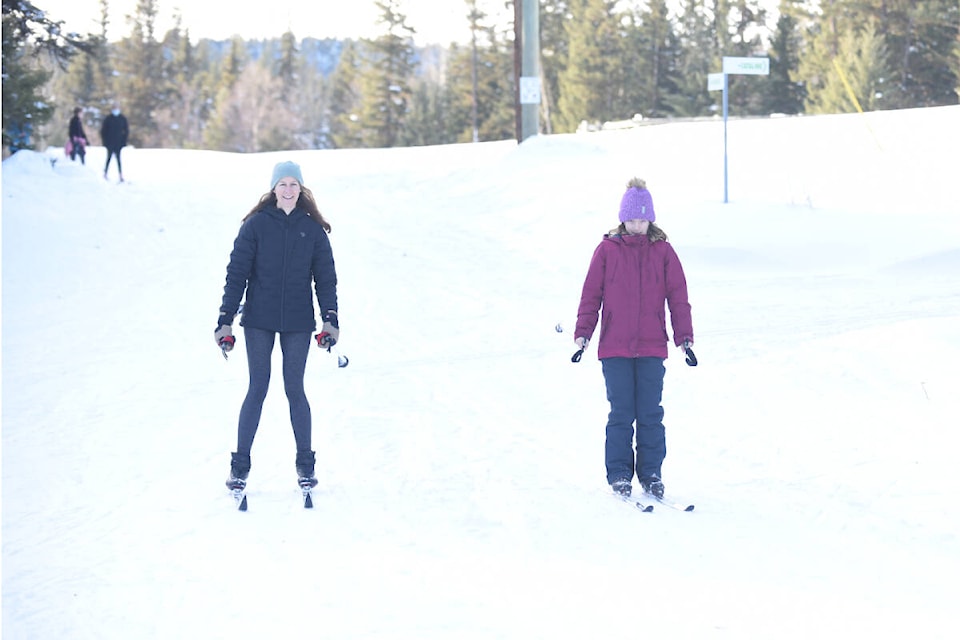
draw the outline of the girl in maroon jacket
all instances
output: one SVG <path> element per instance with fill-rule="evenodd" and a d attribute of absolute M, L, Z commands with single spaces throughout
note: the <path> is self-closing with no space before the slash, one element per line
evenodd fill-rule
<path fill-rule="evenodd" d="M 665 233 L 657 226 L 652 198 L 643 180 L 635 178 L 629 182 L 620 204 L 619 227 L 606 234 L 594 252 L 583 287 L 575 333 L 575 343 L 583 350 L 593 335 L 599 318 L 601 324 L 598 351 L 611 409 L 606 427 L 605 457 L 607 480 L 616 493 L 629 497 L 635 472 L 644 491 L 662 498 L 661 466 L 666 454 L 665 435 L 661 402 L 668 343 L 665 307 L 669 308 L 674 344 L 685 350 L 693 344 L 693 331 L 685 277 L 681 264 Z M 634 422 L 636 426 L 636 454 L 633 448 Z"/>

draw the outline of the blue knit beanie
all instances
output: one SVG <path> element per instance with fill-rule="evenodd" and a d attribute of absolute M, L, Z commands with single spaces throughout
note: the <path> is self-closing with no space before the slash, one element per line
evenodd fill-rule
<path fill-rule="evenodd" d="M 290 176 L 296 178 L 300 185 L 303 186 L 303 178 L 299 164 L 289 161 L 277 163 L 273 170 L 271 182 L 271 191 L 275 188 L 277 184 L 282 178 Z"/>
<path fill-rule="evenodd" d="M 628 183 L 627 189 L 621 200 L 619 212 L 619 221 L 624 222 L 633 219 L 639 219 L 654 222 L 656 218 L 651 194 L 646 187 L 645 181 L 635 178 Z"/>

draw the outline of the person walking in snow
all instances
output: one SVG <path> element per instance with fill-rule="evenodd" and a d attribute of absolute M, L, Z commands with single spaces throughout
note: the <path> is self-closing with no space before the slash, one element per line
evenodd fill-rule
<path fill-rule="evenodd" d="M 615 493 L 630 496 L 635 472 L 643 490 L 657 497 L 664 496 L 661 467 L 666 454 L 665 435 L 661 402 L 668 343 L 664 307 L 669 307 L 674 343 L 684 351 L 693 345 L 693 329 L 685 276 L 679 258 L 664 233 L 657 225 L 652 197 L 643 180 L 631 179 L 622 197 L 619 212 L 620 225 L 606 234 L 594 251 L 582 290 L 574 338 L 579 349 L 585 349 L 593 335 L 599 318 L 601 326 L 598 348 L 610 409 L 606 426 L 605 459 L 607 480 Z M 636 433 L 636 450 L 634 458 L 634 424 Z"/>
<path fill-rule="evenodd" d="M 271 188 L 244 218 L 229 259 L 224 290 L 214 337 L 226 356 L 235 344 L 232 325 L 245 292 L 246 296 L 240 323 L 244 330 L 249 377 L 249 387 L 239 413 L 237 449 L 231 456 L 230 475 L 226 484 L 231 490 L 244 489 L 251 465 L 251 449 L 258 426 L 271 375 L 271 355 L 278 335 L 282 354 L 282 373 L 296 445 L 295 465 L 301 487 L 315 487 L 315 454 L 311 445 L 312 430 L 311 411 L 304 389 L 304 375 L 311 337 L 317 326 L 311 291 L 313 285 L 322 323 L 321 331 L 314 336 L 319 346 L 329 350 L 339 339 L 337 279 L 332 251 L 328 236 L 331 227 L 321 214 L 311 191 L 304 185 L 300 166 L 292 162 L 280 162 L 273 168 Z"/>
<path fill-rule="evenodd" d="M 81 118 L 82 110 L 79 106 L 73 110 L 73 115 L 68 124 L 68 139 L 70 142 L 70 149 L 69 154 L 71 161 L 75 161 L 76 157 L 79 155 L 82 164 L 85 164 L 85 148 L 89 142 L 84 130 Z"/>
<path fill-rule="evenodd" d="M 107 151 L 107 156 L 104 171 L 104 179 L 108 178 L 108 172 L 112 157 L 116 156 L 116 164 L 120 182 L 124 181 L 121 162 L 121 149 L 127 145 L 129 131 L 128 122 L 118 106 L 114 105 L 109 115 L 104 118 L 100 130 L 102 142 Z"/>

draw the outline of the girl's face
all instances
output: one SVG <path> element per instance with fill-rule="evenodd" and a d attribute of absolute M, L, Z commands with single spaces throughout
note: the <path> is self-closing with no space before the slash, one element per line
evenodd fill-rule
<path fill-rule="evenodd" d="M 640 219 L 632 219 L 626 221 L 624 224 L 627 232 L 634 235 L 643 235 L 647 233 L 649 225 L 649 221 Z"/>
<path fill-rule="evenodd" d="M 278 206 L 288 213 L 295 207 L 301 192 L 301 188 L 299 183 L 296 178 L 289 176 L 280 179 L 274 188 L 273 192 L 277 199 Z"/>

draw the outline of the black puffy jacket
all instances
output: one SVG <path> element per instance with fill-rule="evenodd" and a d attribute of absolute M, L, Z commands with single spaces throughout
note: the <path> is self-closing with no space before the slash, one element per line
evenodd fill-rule
<path fill-rule="evenodd" d="M 115 115 L 111 113 L 105 117 L 101 125 L 101 137 L 103 146 L 108 149 L 115 151 L 121 149 L 127 145 L 129 129 L 127 120 L 123 114 Z"/>
<path fill-rule="evenodd" d="M 321 225 L 297 207 L 288 215 L 275 206 L 266 206 L 249 218 L 241 227 L 230 256 L 220 313 L 219 325 L 232 320 L 246 291 L 246 297 L 241 322 L 242 326 L 281 332 L 311 332 L 317 329 L 311 289 L 313 283 L 321 314 L 327 311 L 337 311 L 337 280 L 331 246 L 327 234 Z"/>

